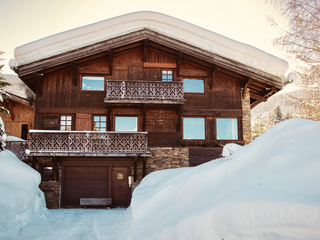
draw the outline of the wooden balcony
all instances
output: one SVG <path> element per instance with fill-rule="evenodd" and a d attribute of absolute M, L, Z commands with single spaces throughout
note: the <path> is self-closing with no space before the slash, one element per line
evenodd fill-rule
<path fill-rule="evenodd" d="M 19 159 L 23 161 L 27 161 L 28 160 L 28 156 L 26 155 L 25 150 L 27 149 L 28 145 L 28 141 L 24 141 L 26 140 L 22 141 L 6 141 L 6 144 L 5 149 L 7 149 L 13 152 Z"/>
<path fill-rule="evenodd" d="M 106 81 L 106 97 L 104 101 L 106 103 L 115 103 L 130 104 L 134 103 L 145 104 L 182 104 L 186 101 L 184 99 L 183 86 L 183 82 L 165 82 L 137 81 Z"/>
<path fill-rule="evenodd" d="M 30 130 L 29 145 L 30 156 L 116 156 L 148 156 L 147 145 L 148 140 L 146 132 L 105 132 L 83 131 L 57 131 L 35 130 Z"/>

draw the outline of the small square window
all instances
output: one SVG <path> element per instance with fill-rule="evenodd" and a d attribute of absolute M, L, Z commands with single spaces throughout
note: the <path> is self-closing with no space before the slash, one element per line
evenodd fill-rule
<path fill-rule="evenodd" d="M 164 81 L 171 82 L 173 78 L 172 71 L 173 70 L 162 70 L 162 81 Z"/>
<path fill-rule="evenodd" d="M 204 80 L 202 79 L 183 79 L 183 91 L 187 93 L 204 93 Z"/>
<path fill-rule="evenodd" d="M 183 118 L 183 139 L 189 139 L 204 140 L 205 138 L 205 118 Z"/>
<path fill-rule="evenodd" d="M 104 77 L 85 76 L 84 76 L 82 78 L 82 90 L 91 91 L 103 91 L 104 89 Z"/>
<path fill-rule="evenodd" d="M 217 140 L 238 140 L 238 122 L 236 118 L 235 119 L 229 118 L 217 118 L 216 121 L 217 136 Z"/>
<path fill-rule="evenodd" d="M 71 131 L 72 129 L 72 116 L 61 116 L 60 119 L 60 130 L 65 131 Z"/>
<path fill-rule="evenodd" d="M 106 122 L 107 124 L 106 116 L 94 116 L 93 127 L 93 131 L 97 131 L 104 132 L 106 131 L 106 125 L 107 127 Z"/>
<path fill-rule="evenodd" d="M 137 131 L 138 125 L 138 118 L 136 117 L 116 117 L 115 120 L 115 131 Z"/>

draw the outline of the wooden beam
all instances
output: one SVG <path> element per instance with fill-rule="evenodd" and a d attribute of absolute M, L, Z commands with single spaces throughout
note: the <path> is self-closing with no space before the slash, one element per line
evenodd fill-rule
<path fill-rule="evenodd" d="M 144 57 L 143 61 L 146 62 L 147 62 L 147 57 L 148 43 L 149 43 L 147 38 L 146 40 L 145 38 L 144 43 Z"/>
<path fill-rule="evenodd" d="M 210 88 L 212 91 L 214 84 L 214 79 L 216 75 L 216 74 L 218 71 L 218 66 L 216 65 L 214 65 L 214 67 L 211 71 L 210 73 L 211 77 L 210 84 Z"/>
<path fill-rule="evenodd" d="M 137 164 L 138 158 L 139 157 L 135 156 L 133 161 L 134 169 L 134 174 L 133 181 L 136 182 L 137 180 Z"/>
<path fill-rule="evenodd" d="M 109 74 L 110 75 L 112 76 L 112 61 L 113 59 L 112 54 L 112 50 L 113 49 L 109 48 L 108 53 L 108 60 Z"/>
<path fill-rule="evenodd" d="M 146 175 L 146 161 L 147 161 L 145 157 L 142 158 L 143 166 L 143 179 Z"/>
<path fill-rule="evenodd" d="M 229 117 L 239 117 L 243 116 L 243 111 L 238 109 L 184 109 L 182 112 L 182 116 L 211 116 L 222 117 L 220 116 Z"/>
<path fill-rule="evenodd" d="M 79 68 L 78 69 L 78 73 L 83 74 L 106 74 L 106 75 L 110 74 L 110 70 L 109 67 L 81 67 Z"/>
<path fill-rule="evenodd" d="M 73 78 L 73 82 L 74 86 L 77 86 L 77 67 L 75 61 L 73 61 L 70 63 L 72 70 Z"/>
<path fill-rule="evenodd" d="M 178 109 L 178 115 L 177 128 L 177 132 L 180 133 L 181 129 L 181 121 L 182 111 L 183 107 L 181 105 Z"/>
<path fill-rule="evenodd" d="M 250 77 L 248 77 L 248 79 L 245 84 L 243 90 L 242 95 L 242 99 L 246 98 L 245 97 L 245 94 L 249 85 L 252 81 L 252 78 Z"/>
<path fill-rule="evenodd" d="M 177 57 L 177 77 L 180 77 L 181 75 L 180 71 L 181 65 L 181 61 L 183 57 L 183 53 L 181 52 L 180 51 Z"/>
<path fill-rule="evenodd" d="M 148 68 L 177 68 L 177 67 L 176 63 L 158 63 L 148 62 L 144 62 L 143 65 L 143 67 Z"/>
<path fill-rule="evenodd" d="M 180 69 L 180 75 L 184 77 L 208 77 L 210 76 L 210 72 L 205 70 L 201 70 L 185 69 Z"/>
<path fill-rule="evenodd" d="M 34 74 L 33 72 L 33 75 L 37 82 L 36 92 L 37 96 L 42 97 L 42 87 L 43 79 L 43 75 L 39 75 L 36 71 Z"/>
<path fill-rule="evenodd" d="M 107 104 L 107 131 L 111 131 L 111 108 L 110 104 Z"/>
<path fill-rule="evenodd" d="M 143 104 L 143 116 L 142 131 L 145 132 L 146 130 L 146 104 Z"/>

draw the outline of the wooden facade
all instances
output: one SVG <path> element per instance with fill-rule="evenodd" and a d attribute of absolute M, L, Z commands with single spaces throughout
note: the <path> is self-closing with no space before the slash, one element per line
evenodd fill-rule
<path fill-rule="evenodd" d="M 61 168 L 61 207 L 80 207 L 80 198 L 112 198 L 112 206 L 127 206 L 130 202 L 129 176 L 137 183 L 143 176 L 137 176 L 137 164 L 142 163 L 144 176 L 150 148 L 189 148 L 189 166 L 195 166 L 220 156 L 224 144 L 231 142 L 244 145 L 248 140 L 244 138 L 244 123 L 248 118 L 244 109 L 244 101 L 248 102 L 249 109 L 281 89 L 280 80 L 276 77 L 221 57 L 148 29 L 144 29 L 35 62 L 18 67 L 19 76 L 37 95 L 35 111 L 35 131 L 30 133 L 30 148 L 33 164 Z M 136 119 L 136 129 L 132 132 L 128 130 L 122 132 L 117 130 L 119 117 L 132 117 Z M 200 120 L 203 132 L 201 136 L 189 137 L 190 126 L 186 127 L 193 119 Z M 85 78 L 103 79 L 102 89 L 87 90 Z M 221 137 L 220 120 L 232 125 L 233 137 Z M 185 90 L 187 81 L 199 81 L 201 90 Z M 46 157 L 51 157 L 51 164 L 41 159 Z M 61 132 L 65 127 L 72 132 Z M 95 117 L 106 120 L 98 122 Z M 57 171 L 54 179 L 59 180 Z M 103 129 L 101 133 L 94 132 Z"/>

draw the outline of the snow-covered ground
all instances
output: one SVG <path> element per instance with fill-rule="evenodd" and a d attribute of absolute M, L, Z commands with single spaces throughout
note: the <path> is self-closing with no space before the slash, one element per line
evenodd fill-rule
<path fill-rule="evenodd" d="M 155 240 L 159 239 L 172 240 L 187 239 L 234 240 L 290 240 L 320 240 L 320 135 L 320 122 L 297 119 L 293 119 L 281 123 L 272 128 L 245 147 L 228 146 L 230 151 L 224 153 L 230 156 L 206 163 L 194 168 L 184 168 L 158 171 L 148 175 L 135 190 L 130 208 L 126 209 L 99 210 L 93 209 L 67 209 L 51 210 L 46 214 L 36 214 L 28 221 L 20 221 L 16 218 L 9 224 L 0 221 L 0 239 L 98 239 Z M 1 166 L 0 171 L 0 197 L 6 196 L 13 189 L 2 183 L 4 179 L 15 180 L 17 174 L 1 177 L 3 173 Z M 19 211 L 12 207 L 13 215 L 20 216 Z M 34 197 L 39 195 L 38 191 L 33 191 Z M 0 155 L 0 163 L 4 156 Z"/>

